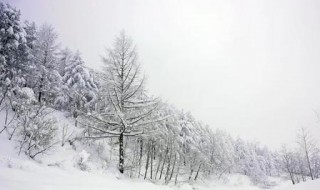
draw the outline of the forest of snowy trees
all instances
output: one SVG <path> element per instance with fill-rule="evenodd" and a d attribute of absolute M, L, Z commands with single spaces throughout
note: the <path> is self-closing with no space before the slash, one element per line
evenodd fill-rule
<path fill-rule="evenodd" d="M 213 175 L 219 178 L 232 173 L 238 173 L 246 175 L 256 184 L 262 184 L 267 183 L 267 176 L 287 176 L 294 184 L 306 180 L 318 178 L 320 174 L 320 153 L 315 141 L 306 128 L 298 132 L 297 143 L 294 147 L 283 147 L 278 151 L 272 151 L 256 143 L 248 142 L 240 138 L 234 139 L 228 133 L 221 130 L 214 131 L 208 126 L 196 120 L 190 113 L 182 111 L 152 96 L 146 92 L 144 75 L 139 63 L 137 52 L 133 40 L 123 32 L 117 36 L 112 46 L 108 49 L 102 60 L 104 66 L 102 71 L 89 69 L 85 64 L 79 52 L 73 52 L 67 48 L 62 48 L 58 42 L 58 35 L 53 27 L 49 25 L 43 25 L 39 26 L 29 21 L 22 21 L 19 11 L 7 4 L 0 3 L 0 111 L 5 113 L 4 127 L 0 129 L 0 135 L 7 135 L 9 140 L 15 141 L 17 145 L 17 154 L 25 154 L 32 159 L 44 154 L 55 147 L 69 145 L 74 146 L 78 144 L 91 148 L 100 160 L 118 168 L 119 172 L 133 178 L 140 178 L 167 183 L 176 183 L 180 180 L 186 180 L 193 181 Z M 70 130 L 65 126 L 61 127 L 58 120 L 47 116 L 56 111 L 67 112 L 74 122 L 75 130 Z M 82 160 L 79 164 L 81 169 L 88 170 L 86 163 Z"/>

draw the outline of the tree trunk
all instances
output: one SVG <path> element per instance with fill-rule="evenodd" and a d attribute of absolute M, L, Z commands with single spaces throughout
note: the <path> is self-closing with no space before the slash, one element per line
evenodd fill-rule
<path fill-rule="evenodd" d="M 290 176 L 293 186 L 295 184 L 294 177 L 293 179 L 293 175 L 290 171 Z"/>
<path fill-rule="evenodd" d="M 38 97 L 38 102 L 41 103 L 42 93 L 40 90 Z"/>
<path fill-rule="evenodd" d="M 123 133 L 124 132 L 120 133 L 119 140 L 119 169 L 120 173 L 124 173 L 124 154 L 123 139 Z"/>
<path fill-rule="evenodd" d="M 311 179 L 314 180 L 314 179 L 312 171 L 309 157 L 309 154 L 306 150 L 306 156 L 309 170 Z"/>
<path fill-rule="evenodd" d="M 195 177 L 194 180 L 196 181 L 198 177 L 199 172 L 201 168 L 201 163 L 200 163 Z"/>
<path fill-rule="evenodd" d="M 159 160 L 156 172 L 155 177 L 156 180 L 161 164 L 162 160 L 162 154 L 159 155 Z"/>
<path fill-rule="evenodd" d="M 173 164 L 171 172 L 169 179 L 169 182 L 172 178 L 175 167 L 177 154 L 175 153 L 174 161 Z"/>
<path fill-rule="evenodd" d="M 42 92 L 43 84 L 42 84 L 44 79 L 42 76 L 40 80 L 39 93 L 38 98 L 38 102 L 41 103 L 42 96 Z"/>
<path fill-rule="evenodd" d="M 77 117 L 73 118 L 75 119 L 75 127 L 79 126 L 78 125 Z"/>
<path fill-rule="evenodd" d="M 168 181 L 170 170 L 171 164 L 172 152 L 172 148 L 170 151 L 170 156 L 168 160 L 167 171 L 166 170 L 165 182 L 168 183 Z"/>
<path fill-rule="evenodd" d="M 140 149 L 139 164 L 139 168 L 138 179 L 140 177 L 142 164 L 143 149 L 143 140 L 144 139 L 140 138 Z"/>
<path fill-rule="evenodd" d="M 165 155 L 161 169 L 159 180 L 161 179 L 164 167 L 167 157 L 169 151 L 168 146 L 167 144 L 167 146 Z"/>
<path fill-rule="evenodd" d="M 137 147 L 139 142 L 135 141 L 136 142 L 134 146 L 133 156 L 131 164 L 130 174 L 130 178 L 132 178 L 133 174 L 133 169 L 135 165 L 136 167 L 136 160 L 138 152 Z"/>
<path fill-rule="evenodd" d="M 179 161 L 178 166 L 176 173 L 175 180 L 175 186 L 177 184 L 177 180 L 179 173 L 181 162 L 181 157 L 179 157 Z"/>
<path fill-rule="evenodd" d="M 154 178 L 153 177 L 152 173 L 153 175 L 153 163 L 154 153 L 154 149 L 153 145 L 154 147 L 154 143 L 155 142 L 151 141 L 150 152 L 150 179 Z"/>
<path fill-rule="evenodd" d="M 148 150 L 146 164 L 145 170 L 145 174 L 144 179 L 146 179 L 147 175 L 148 168 L 149 166 L 150 152 L 150 147 L 148 144 Z"/>
<path fill-rule="evenodd" d="M 191 180 L 193 172 L 193 167 L 190 172 L 189 178 L 189 182 Z"/>

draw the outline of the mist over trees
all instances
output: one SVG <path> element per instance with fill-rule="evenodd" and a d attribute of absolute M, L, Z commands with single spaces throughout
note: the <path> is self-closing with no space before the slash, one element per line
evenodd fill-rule
<path fill-rule="evenodd" d="M 246 141 L 240 138 L 236 139 L 226 132 L 221 130 L 215 130 L 195 119 L 190 113 L 182 111 L 152 96 L 146 92 L 144 75 L 140 66 L 136 47 L 132 39 L 126 34 L 122 32 L 117 36 L 114 43 L 107 51 L 102 60 L 104 64 L 104 71 L 98 71 L 87 68 L 79 52 L 73 52 L 69 49 L 58 46 L 58 35 L 52 26 L 48 25 L 37 26 L 34 22 L 21 21 L 20 12 L 8 4 L 0 3 L 0 110 L 5 113 L 4 129 L 0 129 L 0 135 L 7 134 L 10 140 L 16 139 L 19 154 L 25 154 L 35 160 L 39 155 L 44 154 L 56 146 L 60 146 L 80 144 L 91 149 L 101 162 L 105 162 L 118 168 L 119 172 L 133 178 L 139 178 L 176 184 L 182 180 L 194 181 L 211 176 L 222 178 L 227 174 L 238 173 L 249 176 L 254 183 L 267 185 L 267 176 L 287 176 L 293 184 L 310 179 L 318 178 L 320 174 L 320 157 L 319 150 L 311 134 L 305 128 L 298 132 L 297 145 L 293 150 L 285 147 L 278 151 L 272 151 L 255 143 Z M 66 112 L 74 120 L 75 131 L 67 131 L 66 127 L 59 126 L 57 121 L 49 115 L 56 111 Z M 83 171 L 88 168 L 82 159 L 79 163 Z M 62 135 L 57 133 L 62 130 Z"/>

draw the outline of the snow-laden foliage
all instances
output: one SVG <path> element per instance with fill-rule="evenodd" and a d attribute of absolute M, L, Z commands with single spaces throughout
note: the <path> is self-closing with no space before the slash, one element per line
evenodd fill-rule
<path fill-rule="evenodd" d="M 28 35 L 23 26 L 20 20 L 20 12 L 14 8 L 7 4 L 0 3 L 0 105 L 6 101 L 14 101 L 16 92 L 21 87 L 26 86 L 26 81 L 30 74 L 30 70 L 32 66 L 31 59 L 31 48 L 30 44 L 32 40 Z"/>
<path fill-rule="evenodd" d="M 80 113 L 78 112 L 89 111 L 93 108 L 97 98 L 98 87 L 97 86 L 92 75 L 86 67 L 85 68 L 84 62 L 80 56 L 79 52 L 72 54 L 68 50 L 64 50 L 61 55 L 60 61 L 63 68 L 60 68 L 60 72 L 63 74 L 62 79 L 61 91 L 58 96 L 56 100 L 55 104 L 63 108 L 67 108 L 72 114 L 75 119 Z"/>
<path fill-rule="evenodd" d="M 11 81 L 13 80 L 15 76 L 21 76 L 22 72 L 25 71 L 28 63 L 21 60 L 25 55 L 27 47 L 26 32 L 22 26 L 20 22 L 20 12 L 14 8 L 7 4 L 0 3 L 0 36 L 1 34 L 0 43 L 0 69 L 1 73 L 0 78 L 2 82 L 7 79 Z M 22 54 L 24 56 L 18 56 Z"/>
<path fill-rule="evenodd" d="M 57 54 L 58 50 L 57 39 L 58 36 L 51 25 L 42 25 L 37 32 L 35 44 L 34 56 L 35 68 L 33 77 L 37 81 L 34 88 L 37 95 L 38 101 L 41 102 L 53 103 L 58 93 L 61 89 L 61 77 L 58 71 Z"/>

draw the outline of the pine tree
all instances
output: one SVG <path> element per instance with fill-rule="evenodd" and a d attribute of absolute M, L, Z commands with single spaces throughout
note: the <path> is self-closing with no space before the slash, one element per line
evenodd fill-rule
<path fill-rule="evenodd" d="M 29 54 L 28 50 L 28 46 L 26 38 L 26 33 L 20 22 L 20 12 L 14 8 L 12 8 L 9 4 L 5 4 L 0 2 L 0 91 L 1 89 L 0 105 L 11 90 L 14 94 L 15 89 L 25 85 L 25 76 L 29 66 L 27 61 Z"/>
<path fill-rule="evenodd" d="M 84 66 L 84 62 L 81 57 L 79 52 L 78 52 L 69 58 L 67 57 L 64 58 L 70 60 L 65 63 L 66 65 L 63 71 L 64 75 L 62 79 L 63 90 L 60 96 L 56 99 L 56 104 L 64 105 L 68 105 L 69 108 L 72 113 L 74 118 L 77 118 L 80 112 L 85 110 L 85 109 L 89 110 L 90 104 L 93 104 L 96 99 L 98 88 L 93 78 L 88 69 Z M 65 55 L 69 56 L 68 54 Z"/>

